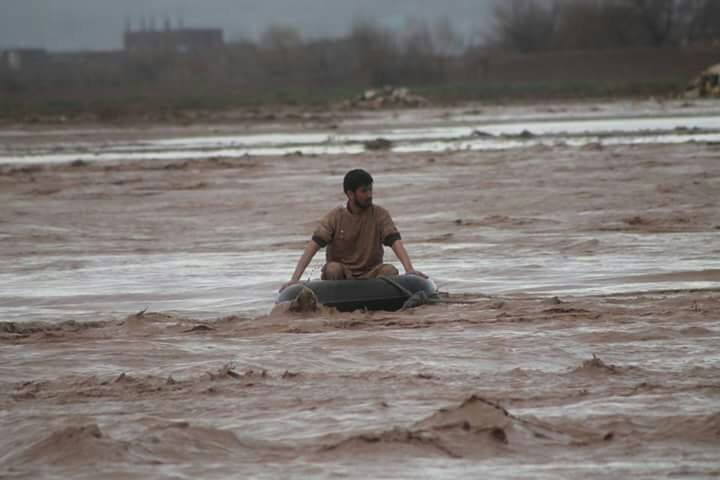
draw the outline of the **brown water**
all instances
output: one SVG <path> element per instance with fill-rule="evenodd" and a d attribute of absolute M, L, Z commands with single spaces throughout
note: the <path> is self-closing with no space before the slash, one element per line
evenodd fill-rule
<path fill-rule="evenodd" d="M 498 152 L 382 153 L 353 156 L 279 156 L 0 167 L 0 401 L 0 476 L 11 478 L 212 478 L 239 477 L 382 478 L 485 476 L 501 478 L 712 478 L 720 475 L 720 260 L 720 148 L 698 142 L 680 145 L 540 146 Z M 376 176 L 376 201 L 392 211 L 416 265 L 463 304 L 428 306 L 400 313 L 268 315 L 278 285 L 287 279 L 316 219 L 338 201 L 341 175 L 352 166 L 364 166 Z M 318 257 L 308 271 L 316 273 L 322 262 Z"/>

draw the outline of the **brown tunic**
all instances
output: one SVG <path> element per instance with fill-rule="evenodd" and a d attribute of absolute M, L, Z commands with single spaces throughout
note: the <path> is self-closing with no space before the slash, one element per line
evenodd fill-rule
<path fill-rule="evenodd" d="M 340 206 L 330 211 L 321 221 L 314 233 L 312 239 L 321 247 L 327 246 L 326 255 L 327 262 L 338 262 L 348 267 L 355 277 L 362 276 L 375 267 L 383 263 L 383 245 L 390 246 L 401 237 L 389 213 L 383 208 L 377 205 L 372 206 L 356 214 L 351 213 L 347 206 Z"/>

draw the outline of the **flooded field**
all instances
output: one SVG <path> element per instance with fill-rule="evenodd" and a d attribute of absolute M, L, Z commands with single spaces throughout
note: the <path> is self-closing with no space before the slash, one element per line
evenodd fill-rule
<path fill-rule="evenodd" d="M 228 476 L 335 478 L 452 478 L 481 475 L 496 478 L 712 478 L 720 475 L 720 326 L 720 123 L 714 105 L 601 104 L 364 114 L 291 125 L 197 125 L 184 128 L 13 128 L 0 132 L 0 410 L 0 475 L 5 477 L 144 478 L 224 478 Z M 400 313 L 269 314 L 278 288 L 289 277 L 317 219 L 342 200 L 341 183 L 345 171 L 360 166 L 375 175 L 375 201 L 391 211 L 415 264 L 461 304 L 426 306 Z M 366 152 L 365 142 L 379 137 L 394 142 L 388 151 Z M 324 259 L 318 254 L 305 276 L 317 278 Z"/>
<path fill-rule="evenodd" d="M 497 111 L 421 111 L 411 115 L 393 117 L 380 113 L 339 120 L 331 116 L 303 123 L 306 128 L 270 125 L 259 128 L 255 125 L 236 126 L 224 125 L 202 128 L 188 128 L 186 132 L 167 129 L 118 130 L 76 129 L 41 131 L 34 135 L 27 131 L 9 130 L 0 135 L 9 141 L 6 147 L 0 150 L 0 163 L 43 164 L 53 163 L 201 159 L 236 158 L 242 156 L 274 156 L 292 154 L 319 155 L 360 154 L 366 152 L 366 143 L 379 138 L 392 142 L 392 150 L 398 153 L 442 152 L 464 150 L 490 151 L 545 146 L 627 145 L 657 143 L 720 142 L 720 116 L 709 108 L 659 108 L 645 110 L 640 106 L 625 110 L 606 105 L 589 107 L 587 112 L 575 111 L 566 107 L 537 112 L 518 111 L 515 116 Z"/>

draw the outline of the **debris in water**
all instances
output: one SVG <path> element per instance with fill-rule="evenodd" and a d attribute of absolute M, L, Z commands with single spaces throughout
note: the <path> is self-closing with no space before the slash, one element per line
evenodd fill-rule
<path fill-rule="evenodd" d="M 393 144 L 390 140 L 383 138 L 377 138 L 375 139 L 364 142 L 365 149 L 373 151 L 388 150 L 392 149 Z"/>
<path fill-rule="evenodd" d="M 290 312 L 301 313 L 315 312 L 318 308 L 318 299 L 314 292 L 309 287 L 303 287 L 303 288 L 295 299 L 291 303 L 289 308 Z"/>

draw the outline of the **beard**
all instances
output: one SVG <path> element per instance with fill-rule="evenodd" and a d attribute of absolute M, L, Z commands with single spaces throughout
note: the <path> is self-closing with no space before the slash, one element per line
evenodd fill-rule
<path fill-rule="evenodd" d="M 364 210 L 372 206 L 372 198 L 369 198 L 363 202 L 359 202 L 356 198 L 354 202 L 356 207 L 357 207 Z"/>

